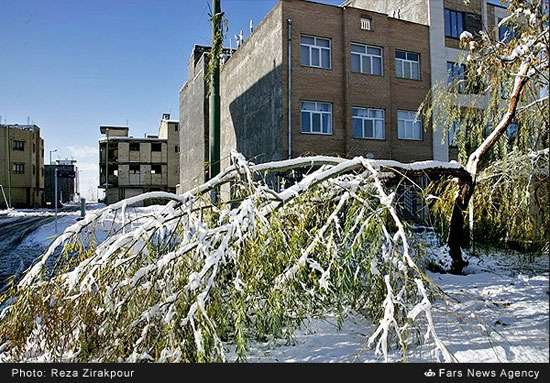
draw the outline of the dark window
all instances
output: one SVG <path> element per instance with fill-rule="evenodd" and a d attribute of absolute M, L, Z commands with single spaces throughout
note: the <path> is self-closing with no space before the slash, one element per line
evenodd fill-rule
<path fill-rule="evenodd" d="M 175 152 L 178 153 L 180 152 L 179 145 L 176 145 L 175 148 Z"/>
<path fill-rule="evenodd" d="M 462 12 L 446 9 L 445 10 L 445 36 L 448 37 L 459 38 L 461 34 L 464 30 L 464 13 Z"/>
<path fill-rule="evenodd" d="M 505 44 L 508 44 L 511 40 L 515 38 L 515 33 L 512 27 L 508 25 L 500 25 L 498 31 L 498 35 L 499 41 Z M 499 19 L 498 22 L 501 23 L 502 19 Z"/>
<path fill-rule="evenodd" d="M 151 146 L 151 151 L 156 152 L 161 152 L 162 150 L 162 144 L 160 143 L 152 143 Z"/>
<path fill-rule="evenodd" d="M 179 131 L 179 124 L 175 124 L 174 128 L 176 132 Z"/>
<path fill-rule="evenodd" d="M 454 83 L 456 87 L 456 91 L 460 93 L 464 93 L 465 85 L 465 67 L 463 63 L 459 65 L 453 62 L 447 62 L 448 79 L 448 83 Z"/>
<path fill-rule="evenodd" d="M 136 142 L 131 142 L 129 145 L 129 150 L 132 151 L 139 151 L 140 149 L 140 144 Z"/>
<path fill-rule="evenodd" d="M 131 164 L 130 163 L 129 168 L 130 173 L 135 174 L 140 172 L 140 165 L 138 164 Z"/>
<path fill-rule="evenodd" d="M 14 163 L 13 166 L 13 173 L 16 174 L 24 174 L 24 164 L 22 163 Z"/>
<path fill-rule="evenodd" d="M 18 151 L 24 151 L 24 143 L 26 142 L 19 140 L 13 140 L 12 149 Z"/>
<path fill-rule="evenodd" d="M 154 164 L 152 165 L 151 166 L 151 174 L 161 174 L 162 172 L 162 165 L 158 164 Z"/>

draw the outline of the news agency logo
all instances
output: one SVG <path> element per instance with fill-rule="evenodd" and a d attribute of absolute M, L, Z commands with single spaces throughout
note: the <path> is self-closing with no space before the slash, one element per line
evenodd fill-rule
<path fill-rule="evenodd" d="M 430 369 L 428 371 L 424 372 L 424 375 L 427 377 L 435 377 L 436 375 L 436 373 Z"/>

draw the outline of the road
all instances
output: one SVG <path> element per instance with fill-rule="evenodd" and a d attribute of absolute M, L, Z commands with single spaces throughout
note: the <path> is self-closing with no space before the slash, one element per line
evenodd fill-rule
<path fill-rule="evenodd" d="M 55 218 L 53 210 L 47 209 L 38 209 L 34 210 L 22 210 L 20 211 L 0 213 L 0 291 L 3 289 L 9 277 L 13 275 L 19 276 L 32 262 L 43 251 L 43 247 L 39 244 L 34 243 L 28 244 L 24 243 L 25 238 L 40 228 L 53 222 Z M 80 208 L 74 205 L 61 208 L 59 212 L 59 217 L 64 216 L 69 214 L 74 215 Z"/>

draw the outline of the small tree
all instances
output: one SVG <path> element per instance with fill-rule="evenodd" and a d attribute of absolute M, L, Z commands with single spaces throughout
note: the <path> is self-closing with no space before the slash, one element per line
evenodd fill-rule
<path fill-rule="evenodd" d="M 507 27 L 507 32 L 501 41 L 497 40 L 495 31 L 481 31 L 476 39 L 468 32 L 463 32 L 460 38 L 461 47 L 468 51 L 459 64 L 464 66 L 463 76 L 458 76 L 445 86 L 438 85 L 433 89 L 429 102 L 425 102 L 425 109 L 430 113 L 437 107 L 436 121 L 448 134 L 452 130 L 458 147 L 459 159 L 471 174 L 471 178 L 458 179 L 458 186 L 450 220 L 448 242 L 453 263 L 452 271 L 460 274 L 465 264 L 460 250 L 465 238 L 464 217 L 479 179 L 479 170 L 497 161 L 506 164 L 512 152 L 524 152 L 541 149 L 548 146 L 548 80 L 549 34 L 548 0 L 513 0 L 507 8 L 508 16 L 499 22 L 499 27 Z"/>

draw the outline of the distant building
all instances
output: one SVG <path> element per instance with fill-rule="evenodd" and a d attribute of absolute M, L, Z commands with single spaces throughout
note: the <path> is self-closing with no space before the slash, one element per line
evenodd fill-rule
<path fill-rule="evenodd" d="M 433 159 L 432 129 L 426 129 L 430 124 L 430 116 L 414 117 L 431 87 L 430 34 L 428 26 L 399 19 L 390 15 L 353 7 L 344 7 L 297 0 L 280 0 L 247 39 L 225 62 L 221 70 L 221 169 L 228 165 L 230 149 L 236 149 L 254 162 L 264 162 L 314 154 L 348 157 L 361 156 L 406 162 Z M 181 145 L 182 149 L 180 191 L 185 191 L 206 180 L 205 164 L 209 159 L 208 105 L 204 77 L 210 53 L 209 47 L 195 46 L 189 64 L 187 81 L 180 91 Z"/>
<path fill-rule="evenodd" d="M 100 154 L 100 187 L 106 191 L 106 203 L 112 203 L 144 193 L 154 191 L 162 191 L 175 192 L 179 179 L 179 120 L 170 120 L 170 114 L 163 114 L 158 131 L 158 135 L 146 135 L 143 139 L 129 136 L 129 127 L 101 126 L 100 130 L 104 137 L 99 140 Z M 108 172 L 108 183 L 106 183 L 106 176 Z"/>
<path fill-rule="evenodd" d="M 41 207 L 44 202 L 44 141 L 40 135 L 40 128 L 36 125 L 0 125 L 0 184 L 0 207 L 6 208 L 5 198 L 14 207 Z M 1 193 L 2 188 L 5 194 Z"/>
<path fill-rule="evenodd" d="M 74 202 L 78 192 L 78 171 L 76 163 L 76 160 L 61 160 L 57 159 L 55 164 L 51 165 L 45 165 L 45 187 L 44 192 L 45 196 L 46 206 L 53 207 L 55 204 L 55 169 L 58 170 L 57 184 L 58 192 L 58 202 L 61 203 Z"/>

